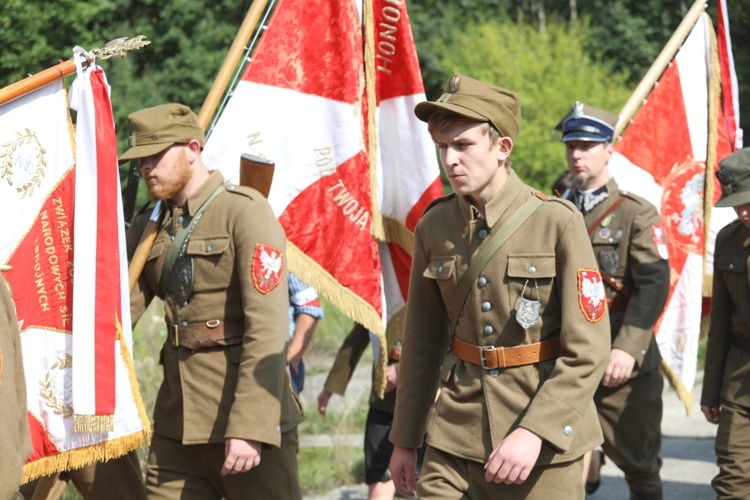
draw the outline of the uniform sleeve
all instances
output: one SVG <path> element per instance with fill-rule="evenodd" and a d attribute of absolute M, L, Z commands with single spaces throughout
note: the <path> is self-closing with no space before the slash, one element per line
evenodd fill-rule
<path fill-rule="evenodd" d="M 131 322 L 135 325 L 150 303 L 154 296 L 154 293 L 147 284 L 145 278 L 141 275 L 130 296 Z M 128 261 L 130 263 L 139 243 L 148 222 L 148 216 L 142 214 L 135 217 L 132 221 L 126 233 L 126 245 Z"/>
<path fill-rule="evenodd" d="M 654 238 L 654 227 L 660 227 L 660 218 L 653 205 L 648 204 L 641 207 L 634 220 L 628 254 L 628 265 L 632 279 L 628 304 L 621 327 L 614 338 L 612 347 L 618 348 L 632 355 L 640 366 L 654 336 L 653 328 L 662 312 L 668 296 L 670 271 L 668 261 L 660 256 Z"/>
<path fill-rule="evenodd" d="M 239 214 L 232 230 L 232 240 L 235 247 L 236 268 L 239 277 L 245 323 L 245 329 L 234 401 L 230 413 L 225 437 L 259 441 L 278 446 L 280 442 L 281 399 L 285 380 L 284 373 L 286 369 L 286 348 L 289 338 L 289 305 L 288 286 L 286 277 L 285 234 L 266 199 L 256 199 Z M 269 279 L 277 284 L 271 289 L 268 281 L 261 283 L 259 279 Z"/>
<path fill-rule="evenodd" d="M 719 406 L 725 364 L 730 344 L 731 331 L 732 305 L 730 294 L 721 271 L 718 267 L 721 251 L 723 236 L 720 232 L 716 240 L 716 250 L 714 255 L 713 286 L 711 306 L 711 324 L 708 336 L 701 401 L 701 405 Z"/>
<path fill-rule="evenodd" d="M 440 370 L 447 351 L 449 340 L 449 325 L 445 306 L 436 281 L 422 276 L 427 266 L 427 259 L 420 236 L 420 224 L 415 231 L 413 257 L 409 288 L 409 298 L 407 302 L 406 323 L 401 353 L 398 385 L 394 418 L 390 439 L 394 444 L 418 449 L 422 444 L 425 432 L 427 414 L 437 392 Z"/>
<path fill-rule="evenodd" d="M 325 390 L 336 394 L 343 395 L 354 371 L 359 362 L 364 351 L 370 342 L 368 330 L 363 326 L 359 324 L 355 324 L 354 328 L 349 332 L 337 354 L 324 386 Z"/>
<path fill-rule="evenodd" d="M 17 481 L 20 479 L 22 465 L 32 451 L 26 414 L 26 390 L 18 322 L 13 301 L 7 284 L 4 278 L 0 275 L 0 400 L 4 406 L 0 409 L 3 425 L 3 429 L 0 434 L 0 479 Z"/>
<path fill-rule="evenodd" d="M 555 286 L 560 300 L 561 323 L 560 334 L 561 350 L 554 367 L 533 398 L 519 425 L 535 433 L 563 452 L 570 449 L 587 410 L 592 411 L 593 397 L 605 369 L 610 350 L 610 331 L 608 314 L 597 316 L 585 314 L 583 308 L 583 284 L 579 271 L 597 269 L 597 263 L 580 213 L 571 213 L 567 226 L 563 229 L 555 250 L 556 270 Z M 605 300 L 602 287 L 599 299 Z"/>

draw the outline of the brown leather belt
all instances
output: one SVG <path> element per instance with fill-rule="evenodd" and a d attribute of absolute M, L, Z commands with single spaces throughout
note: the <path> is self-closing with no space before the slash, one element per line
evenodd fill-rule
<path fill-rule="evenodd" d="M 173 334 L 170 339 L 174 347 L 183 347 L 194 351 L 218 347 L 226 347 L 236 345 L 242 342 L 245 328 L 244 321 L 238 321 L 224 322 L 220 320 L 210 320 L 203 323 L 198 323 L 186 325 L 173 325 L 172 330 Z"/>
<path fill-rule="evenodd" d="M 731 335 L 731 345 L 741 350 L 745 351 L 750 352 L 750 339 L 737 336 L 738 335 Z"/>
<path fill-rule="evenodd" d="M 556 358 L 560 352 L 560 341 L 559 337 L 531 344 L 512 347 L 478 346 L 468 343 L 454 337 L 452 351 L 455 356 L 467 362 L 480 366 L 485 369 L 501 369 L 532 364 Z"/>
<path fill-rule="evenodd" d="M 620 298 L 608 299 L 608 309 L 610 313 L 615 313 L 625 311 L 629 302 L 629 298 L 625 297 Z"/>

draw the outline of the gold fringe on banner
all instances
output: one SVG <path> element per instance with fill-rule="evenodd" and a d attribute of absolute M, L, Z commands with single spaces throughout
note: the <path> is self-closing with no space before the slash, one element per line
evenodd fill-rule
<path fill-rule="evenodd" d="M 672 387 L 674 388 L 676 394 L 684 405 L 686 410 L 686 415 L 689 416 L 692 410 L 692 390 L 688 391 L 682 382 L 680 377 L 666 361 L 662 359 L 660 367 L 663 373 Z"/>
<path fill-rule="evenodd" d="M 377 80 L 375 69 L 375 32 L 373 8 L 373 0 L 364 0 L 363 7 L 364 51 L 364 57 L 367 112 L 368 161 L 370 180 L 370 188 L 372 203 L 372 232 L 375 238 L 382 241 L 386 241 L 386 235 L 378 201 L 377 190 L 377 163 L 378 143 L 376 115 L 377 104 L 376 87 Z"/>
<path fill-rule="evenodd" d="M 716 187 L 714 171 L 717 165 L 717 156 L 716 152 L 718 140 L 717 124 L 721 90 L 721 76 L 716 34 L 708 14 L 704 14 L 708 28 L 710 43 L 710 72 L 708 96 L 708 146 L 706 161 L 706 170 L 704 188 L 704 233 L 703 288 L 702 293 L 704 297 L 712 297 L 713 274 L 711 269 L 707 269 L 709 252 L 714 249 L 709 248 L 710 226 L 714 195 Z"/>
<path fill-rule="evenodd" d="M 97 461 L 105 461 L 123 456 L 130 451 L 145 445 L 143 432 L 139 431 L 125 436 L 93 445 L 79 448 L 43 458 L 24 465 L 21 485 L 40 477 L 52 475 L 64 471 L 79 468 Z"/>
<path fill-rule="evenodd" d="M 382 346 L 386 346 L 385 331 L 382 319 L 375 309 L 363 299 L 339 284 L 330 273 L 309 257 L 291 242 L 287 240 L 286 253 L 289 270 L 315 289 L 345 315 L 354 321 L 361 324 L 376 334 Z M 387 365 L 387 349 L 383 348 L 381 352 L 379 362 L 376 366 L 375 387 L 381 395 L 385 387 L 385 369 Z"/>
<path fill-rule="evenodd" d="M 412 257 L 413 252 L 413 233 L 408 229 L 399 221 L 397 219 L 386 216 L 382 216 L 385 232 L 387 242 L 395 243 L 398 245 Z"/>
<path fill-rule="evenodd" d="M 97 461 L 105 461 L 120 457 L 131 451 L 139 448 L 150 443 L 151 435 L 151 428 L 149 419 L 139 391 L 139 386 L 136 376 L 133 361 L 124 338 L 121 324 L 118 317 L 116 325 L 117 338 L 120 343 L 120 354 L 129 376 L 133 398 L 136 404 L 143 429 L 122 437 L 83 447 L 63 452 L 57 455 L 42 458 L 24 465 L 21 485 L 40 477 L 57 474 L 63 471 L 79 468 Z M 75 415 L 74 420 L 79 417 L 88 417 L 81 415 Z M 86 432 L 102 432 L 94 429 Z M 108 417 L 114 418 L 114 416 L 103 416 Z"/>

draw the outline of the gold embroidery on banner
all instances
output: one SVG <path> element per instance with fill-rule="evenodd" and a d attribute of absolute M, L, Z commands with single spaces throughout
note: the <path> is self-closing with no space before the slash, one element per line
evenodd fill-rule
<path fill-rule="evenodd" d="M 32 195 L 35 187 L 39 187 L 47 166 L 45 157 L 46 151 L 42 146 L 35 133 L 26 127 L 24 133 L 16 132 L 16 138 L 1 145 L 0 156 L 0 179 L 4 178 L 10 187 L 14 187 L 13 177 L 24 176 L 19 187 L 15 187 L 16 191 L 23 197 Z M 14 167 L 20 167 L 21 172 L 14 172 Z"/>
<path fill-rule="evenodd" d="M 114 415 L 74 415 L 74 432 L 80 432 L 106 433 L 114 431 Z"/>
<path fill-rule="evenodd" d="M 72 357 L 68 354 L 62 354 L 57 357 L 57 361 L 51 365 L 50 369 L 46 373 L 44 377 L 40 382 L 40 395 L 45 402 L 46 407 L 52 408 L 54 414 L 61 415 L 65 418 L 72 416 L 73 412 L 71 405 L 65 403 L 64 395 L 61 399 L 55 391 L 55 388 L 51 378 L 51 372 L 54 370 L 63 370 L 72 367 Z"/>

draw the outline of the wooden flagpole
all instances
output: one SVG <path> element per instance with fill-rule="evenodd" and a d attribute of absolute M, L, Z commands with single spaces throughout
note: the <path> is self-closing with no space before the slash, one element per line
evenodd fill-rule
<path fill-rule="evenodd" d="M 76 71 L 75 63 L 71 60 L 61 62 L 57 65 L 5 87 L 0 90 L 0 106 L 25 94 L 40 88 L 56 80 L 72 74 Z"/>
<path fill-rule="evenodd" d="M 235 70 L 256 27 L 261 15 L 269 0 L 254 0 L 249 9 L 232 44 L 212 86 L 202 106 L 198 116 L 198 122 L 205 130 L 214 114 Z"/>
<path fill-rule="evenodd" d="M 657 81 L 672 60 L 706 7 L 706 0 L 696 0 L 676 30 L 626 103 L 620 111 L 617 125 L 615 129 L 614 142 L 619 137 Z"/>

